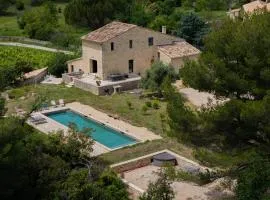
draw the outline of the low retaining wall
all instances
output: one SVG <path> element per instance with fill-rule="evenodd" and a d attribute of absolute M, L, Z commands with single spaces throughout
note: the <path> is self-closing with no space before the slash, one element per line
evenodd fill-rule
<path fill-rule="evenodd" d="M 27 85 L 39 83 L 45 79 L 43 78 L 47 75 L 48 71 L 46 67 L 43 71 L 36 75 L 23 81 L 22 84 L 23 85 Z"/>
<path fill-rule="evenodd" d="M 86 83 L 78 79 L 74 79 L 74 86 L 83 90 L 88 91 L 96 95 L 100 95 L 99 92 L 99 87 L 97 86 L 92 85 L 88 83 Z"/>
<path fill-rule="evenodd" d="M 140 159 L 125 163 L 120 165 L 112 166 L 113 171 L 114 171 L 119 174 L 123 172 L 132 170 L 146 166 L 150 164 L 151 164 L 151 160 L 152 156 L 147 157 L 143 158 Z"/>

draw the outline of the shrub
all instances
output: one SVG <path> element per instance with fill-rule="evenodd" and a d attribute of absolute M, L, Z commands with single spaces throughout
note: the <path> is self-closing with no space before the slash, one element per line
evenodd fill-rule
<path fill-rule="evenodd" d="M 1 97 L 0 98 L 0 116 L 3 116 L 5 112 L 5 99 Z"/>
<path fill-rule="evenodd" d="M 18 0 L 16 2 L 16 6 L 17 10 L 24 10 L 24 3 L 22 1 Z"/>
<path fill-rule="evenodd" d="M 155 109 L 159 109 L 160 108 L 159 101 L 158 100 L 154 100 L 152 104 L 152 107 Z"/>
<path fill-rule="evenodd" d="M 146 100 L 145 105 L 150 108 L 151 106 L 152 108 L 152 102 L 151 101 L 147 101 Z"/>
<path fill-rule="evenodd" d="M 145 115 L 148 110 L 148 107 L 145 105 L 143 105 L 142 110 L 142 111 Z"/>
<path fill-rule="evenodd" d="M 126 102 L 128 107 L 130 108 L 128 109 L 132 109 L 132 103 L 128 100 Z"/>
<path fill-rule="evenodd" d="M 51 74 L 56 76 L 57 77 L 61 77 L 62 74 L 66 71 L 67 71 L 67 66 L 66 61 L 70 60 L 71 58 L 71 56 L 63 54 L 64 53 L 58 53 L 58 55 L 57 53 L 52 61 L 51 59 L 51 61 L 48 65 L 48 70 L 50 74 L 51 72 Z"/>

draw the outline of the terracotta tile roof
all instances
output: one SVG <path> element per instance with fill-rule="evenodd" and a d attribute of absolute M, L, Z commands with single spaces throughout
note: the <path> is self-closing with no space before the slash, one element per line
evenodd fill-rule
<path fill-rule="evenodd" d="M 130 24 L 114 21 L 96 30 L 91 32 L 87 35 L 83 36 L 82 39 L 83 39 L 96 42 L 101 43 L 105 42 L 115 37 L 120 35 L 133 28 L 137 26 L 136 25 Z"/>
<path fill-rule="evenodd" d="M 243 5 L 243 8 L 245 12 L 250 13 L 251 13 L 258 9 L 262 9 L 266 6 L 266 2 L 260 0 L 256 0 L 256 1 L 251 2 Z"/>
<path fill-rule="evenodd" d="M 200 53 L 200 50 L 199 50 L 187 42 L 183 41 L 184 42 L 175 42 L 172 44 L 166 45 L 162 45 L 158 46 L 159 51 L 163 52 L 165 54 L 171 58 L 176 58 L 189 56 L 196 55 Z"/>

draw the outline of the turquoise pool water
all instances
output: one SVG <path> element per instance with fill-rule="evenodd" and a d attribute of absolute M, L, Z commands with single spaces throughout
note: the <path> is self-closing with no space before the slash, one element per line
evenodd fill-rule
<path fill-rule="evenodd" d="M 93 139 L 98 142 L 112 149 L 121 147 L 136 143 L 136 140 L 115 130 L 100 124 L 88 118 L 74 112 L 70 110 L 66 110 L 66 111 L 47 114 L 46 115 L 50 118 L 66 126 L 67 126 L 71 123 L 72 123 L 76 124 L 79 130 L 82 130 L 86 128 L 90 128 L 94 130 L 90 133 L 92 138 Z"/>

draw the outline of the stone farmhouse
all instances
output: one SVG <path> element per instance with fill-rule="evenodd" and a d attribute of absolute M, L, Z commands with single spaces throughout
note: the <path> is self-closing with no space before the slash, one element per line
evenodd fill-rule
<path fill-rule="evenodd" d="M 245 14 L 249 15 L 254 13 L 256 11 L 265 9 L 266 11 L 270 11 L 270 3 L 268 2 L 269 0 L 264 1 L 260 0 L 256 0 L 249 3 L 245 4 L 240 8 L 235 9 L 231 10 L 228 12 L 227 13 L 230 18 L 233 19 L 237 18 L 241 16 L 241 14 Z"/>
<path fill-rule="evenodd" d="M 162 27 L 162 32 L 158 32 L 131 24 L 114 21 L 82 37 L 82 57 L 67 62 L 68 66 L 68 74 L 63 74 L 63 78 L 66 83 L 73 82 L 75 86 L 92 92 L 99 95 L 116 92 L 118 90 L 124 90 L 136 88 L 140 79 L 140 76 L 144 74 L 146 70 L 150 68 L 152 63 L 156 61 L 161 61 L 173 67 L 177 70 L 182 66 L 186 60 L 196 60 L 200 54 L 199 50 L 180 38 L 166 34 L 166 27 Z"/>

